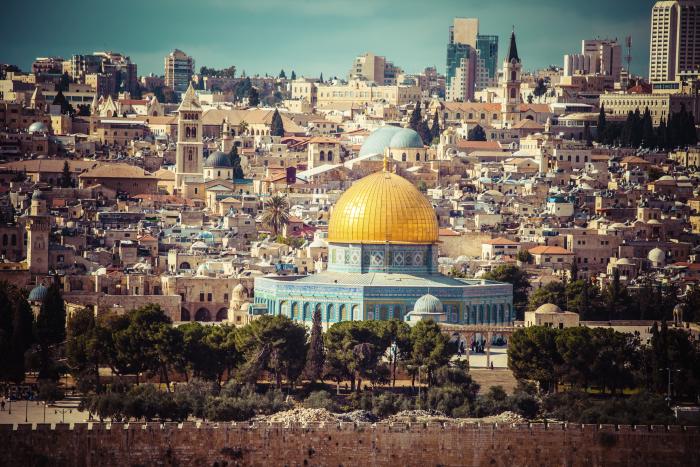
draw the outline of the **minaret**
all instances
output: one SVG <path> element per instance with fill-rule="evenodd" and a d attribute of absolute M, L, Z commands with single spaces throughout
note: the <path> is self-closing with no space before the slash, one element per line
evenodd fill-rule
<path fill-rule="evenodd" d="M 184 181 L 203 181 L 203 153 L 202 130 L 202 109 L 191 82 L 178 109 L 178 137 L 176 153 L 176 189 L 182 190 Z"/>
<path fill-rule="evenodd" d="M 31 97 L 30 104 L 30 108 L 37 110 L 44 111 L 46 110 L 46 101 L 44 96 L 39 86 L 37 86 L 34 91 Z"/>
<path fill-rule="evenodd" d="M 27 262 L 29 269 L 32 274 L 47 274 L 49 269 L 49 237 L 51 229 L 51 218 L 47 215 L 46 200 L 40 191 L 36 190 L 32 195 L 30 209 L 30 215 L 26 224 L 27 236 Z"/>
<path fill-rule="evenodd" d="M 501 86 L 502 87 L 503 97 L 501 106 L 504 125 L 514 123 L 515 118 L 518 111 L 518 107 L 521 103 L 520 92 L 522 65 L 518 54 L 515 35 L 514 28 L 510 40 L 508 54 L 503 65 L 503 74 Z"/>

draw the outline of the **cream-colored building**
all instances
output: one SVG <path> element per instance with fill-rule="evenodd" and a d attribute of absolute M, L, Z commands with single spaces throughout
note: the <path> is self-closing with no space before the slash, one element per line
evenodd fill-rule
<path fill-rule="evenodd" d="M 567 311 L 562 311 L 557 305 L 549 303 L 542 305 L 534 311 L 526 311 L 524 319 L 525 327 L 536 326 L 544 326 L 552 328 L 560 329 L 579 326 L 580 321 L 578 313 Z"/>
<path fill-rule="evenodd" d="M 395 105 L 405 105 L 412 102 L 417 102 L 421 97 L 421 89 L 417 86 L 393 85 L 386 86 L 358 80 L 351 80 L 347 84 L 335 85 L 317 85 L 317 99 L 318 107 L 331 106 L 338 104 L 344 104 L 365 105 L 375 102 L 379 102 L 383 101 Z"/>
<path fill-rule="evenodd" d="M 668 120 L 669 116 L 674 113 L 680 112 L 682 106 L 685 106 L 686 110 L 696 112 L 698 103 L 694 96 L 681 94 L 646 94 L 605 93 L 600 96 L 600 105 L 604 106 L 606 113 L 617 117 L 626 118 L 629 112 L 634 112 L 638 109 L 642 113 L 648 108 L 655 126 L 659 125 L 661 119 Z"/>
<path fill-rule="evenodd" d="M 697 71 L 700 66 L 700 0 L 678 0 L 676 1 L 659 1 L 654 4 L 651 15 L 651 30 L 649 75 L 651 82 L 666 81 L 675 81 L 682 72 Z"/>

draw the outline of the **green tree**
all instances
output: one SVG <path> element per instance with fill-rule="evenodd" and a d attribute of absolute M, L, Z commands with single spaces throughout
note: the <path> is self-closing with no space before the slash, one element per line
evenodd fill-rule
<path fill-rule="evenodd" d="M 592 341 L 592 333 L 590 328 L 584 327 L 573 327 L 566 328 L 559 332 L 555 339 L 556 347 L 560 360 L 556 368 L 556 373 L 560 381 L 582 389 L 587 389 L 593 377 L 591 369 L 591 362 L 597 357 L 597 350 Z"/>
<path fill-rule="evenodd" d="M 652 119 L 650 112 L 648 107 L 646 107 L 643 115 L 641 124 L 642 130 L 642 145 L 646 148 L 652 148 L 656 146 L 656 136 L 654 130 Z"/>
<path fill-rule="evenodd" d="M 514 306 L 518 315 L 516 319 L 523 319 L 523 313 L 527 304 L 528 294 L 530 287 L 530 283 L 525 272 L 516 266 L 510 265 L 500 265 L 484 275 L 484 279 L 510 283 L 513 285 L 513 300 Z"/>
<path fill-rule="evenodd" d="M 248 104 L 250 107 L 254 107 L 258 106 L 260 102 L 258 90 L 254 87 L 251 86 L 248 90 L 247 95 L 248 100 Z"/>
<path fill-rule="evenodd" d="M 478 124 L 477 124 L 468 131 L 467 138 L 470 141 L 486 141 L 486 134 L 483 128 Z"/>
<path fill-rule="evenodd" d="M 604 105 L 601 105 L 598 117 L 597 125 L 596 130 L 597 141 L 603 144 L 607 144 L 610 142 L 606 140 L 607 123 Z"/>
<path fill-rule="evenodd" d="M 425 120 L 421 120 L 418 124 L 416 131 L 422 139 L 424 145 L 430 145 L 433 139 L 432 137 L 430 128 Z"/>
<path fill-rule="evenodd" d="M 281 79 L 286 79 L 286 75 L 284 70 L 282 69 L 279 74 L 278 77 Z"/>
<path fill-rule="evenodd" d="M 284 137 L 285 133 L 283 122 L 280 114 L 276 108 L 272 117 L 270 134 L 273 136 L 277 136 Z"/>
<path fill-rule="evenodd" d="M 69 369 L 79 385 L 84 390 L 93 388 L 100 392 L 99 367 L 101 361 L 99 335 L 97 331 L 97 325 L 93 311 L 86 307 L 73 313 L 67 322 L 66 356 Z"/>
<path fill-rule="evenodd" d="M 274 194 L 265 202 L 261 219 L 263 223 L 273 230 L 273 236 L 277 236 L 284 225 L 288 224 L 289 218 L 289 204 L 287 198 L 278 194 Z"/>
<path fill-rule="evenodd" d="M 157 375 L 163 383 L 169 384 L 169 372 L 175 367 L 181 367 L 183 343 L 182 335 L 177 328 L 172 328 L 172 322 L 159 306 L 154 304 L 150 304 L 138 309 L 129 311 L 122 319 L 113 319 L 112 338 L 113 351 L 111 353 L 113 365 L 120 374 L 135 374 L 138 380 L 140 373 L 147 372 L 152 375 Z"/>
<path fill-rule="evenodd" d="M 305 375 L 312 385 L 322 378 L 325 361 L 325 352 L 322 332 L 321 313 L 321 309 L 316 309 L 313 314 L 313 319 L 308 352 L 306 360 Z"/>
<path fill-rule="evenodd" d="M 296 381 L 302 373 L 305 363 L 307 341 L 306 336 L 306 328 L 284 316 L 277 316 L 265 315 L 239 329 L 236 334 L 236 348 L 244 355 L 245 363 L 242 369 L 242 375 L 246 380 L 253 382 L 257 381 L 264 371 L 273 376 L 277 388 L 281 388 L 283 376 L 290 383 Z"/>
<path fill-rule="evenodd" d="M 560 364 L 560 358 L 556 344 L 557 330 L 548 327 L 538 326 L 532 326 L 516 330 L 511 337 L 508 348 L 508 365 L 518 382 L 537 381 L 540 389 L 549 392 L 556 390 L 557 373 L 556 369 Z"/>
<path fill-rule="evenodd" d="M 409 128 L 413 129 L 413 130 L 418 132 L 419 125 L 422 120 L 421 109 L 421 105 L 420 101 L 417 101 L 415 106 L 412 112 L 409 122 Z"/>
<path fill-rule="evenodd" d="M 296 74 L 294 70 L 292 70 L 290 79 L 293 81 L 297 79 L 297 78 Z"/>
<path fill-rule="evenodd" d="M 66 316 L 65 305 L 58 284 L 51 284 L 43 301 L 35 323 L 35 337 L 39 347 L 40 366 L 39 371 L 39 379 L 58 379 L 58 373 L 56 368 L 54 356 L 58 353 L 58 346 L 65 341 L 66 335 Z"/>
<path fill-rule="evenodd" d="M 411 352 L 408 366 L 412 374 L 418 373 L 418 368 L 425 369 L 428 385 L 431 386 L 435 383 L 435 372 L 438 368 L 447 364 L 456 350 L 454 344 L 450 342 L 448 337 L 442 333 L 438 324 L 431 320 L 426 321 L 419 321 L 411 330 L 410 336 L 411 340 Z"/>
<path fill-rule="evenodd" d="M 439 122 L 438 110 L 436 109 L 434 113 L 432 124 L 431 129 L 430 127 L 431 142 L 436 140 L 436 139 L 440 140 L 439 139 L 441 133 L 441 130 Z"/>
<path fill-rule="evenodd" d="M 67 159 L 64 163 L 60 180 L 60 186 L 64 188 L 70 188 L 73 184 L 70 169 Z"/>
<path fill-rule="evenodd" d="M 25 353 L 31 346 L 34 340 L 32 331 L 33 321 L 33 315 L 25 296 L 18 287 L 3 281 L 0 285 L 0 302 L 6 306 L 0 306 L 0 381 L 11 381 L 19 384 L 24 380 L 25 372 Z"/>
<path fill-rule="evenodd" d="M 566 287 L 561 281 L 553 281 L 537 289 L 530 295 L 528 303 L 528 310 L 533 311 L 540 307 L 541 305 L 551 303 L 556 305 L 562 309 L 566 309 L 567 305 L 566 300 Z"/>
<path fill-rule="evenodd" d="M 231 149 L 228 155 L 230 159 L 233 170 L 233 179 L 243 179 L 245 175 L 244 174 L 241 164 L 241 159 L 238 153 L 238 147 L 234 144 Z"/>

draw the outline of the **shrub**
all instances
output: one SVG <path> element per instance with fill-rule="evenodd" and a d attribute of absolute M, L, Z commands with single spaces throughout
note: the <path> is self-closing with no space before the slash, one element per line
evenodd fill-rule
<path fill-rule="evenodd" d="M 330 394 L 326 391 L 314 391 L 304 400 L 303 404 L 305 408 L 324 409 L 333 412 L 337 411 L 337 407 L 333 399 Z"/>
<path fill-rule="evenodd" d="M 63 390 L 59 388 L 56 382 L 48 380 L 41 380 L 38 385 L 38 397 L 40 400 L 53 402 L 54 401 L 63 399 L 65 396 Z"/>
<path fill-rule="evenodd" d="M 465 405 L 465 403 L 468 407 L 468 401 L 462 388 L 452 385 L 448 385 L 441 387 L 434 387 L 429 390 L 427 396 L 427 404 L 430 409 L 436 410 L 444 413 L 449 416 L 453 416 L 454 410 Z M 463 413 L 465 409 L 463 407 L 460 413 Z"/>

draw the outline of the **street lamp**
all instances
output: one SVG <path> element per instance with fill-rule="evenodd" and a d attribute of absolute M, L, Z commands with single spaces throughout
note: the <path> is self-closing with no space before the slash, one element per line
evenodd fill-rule
<path fill-rule="evenodd" d="M 671 375 L 672 371 L 680 373 L 678 372 L 682 371 L 678 369 L 674 370 L 673 370 L 669 367 L 668 367 L 664 369 L 660 369 L 659 371 L 667 371 L 668 378 L 667 383 L 667 395 L 666 400 L 669 407 L 670 407 L 671 401 Z"/>

